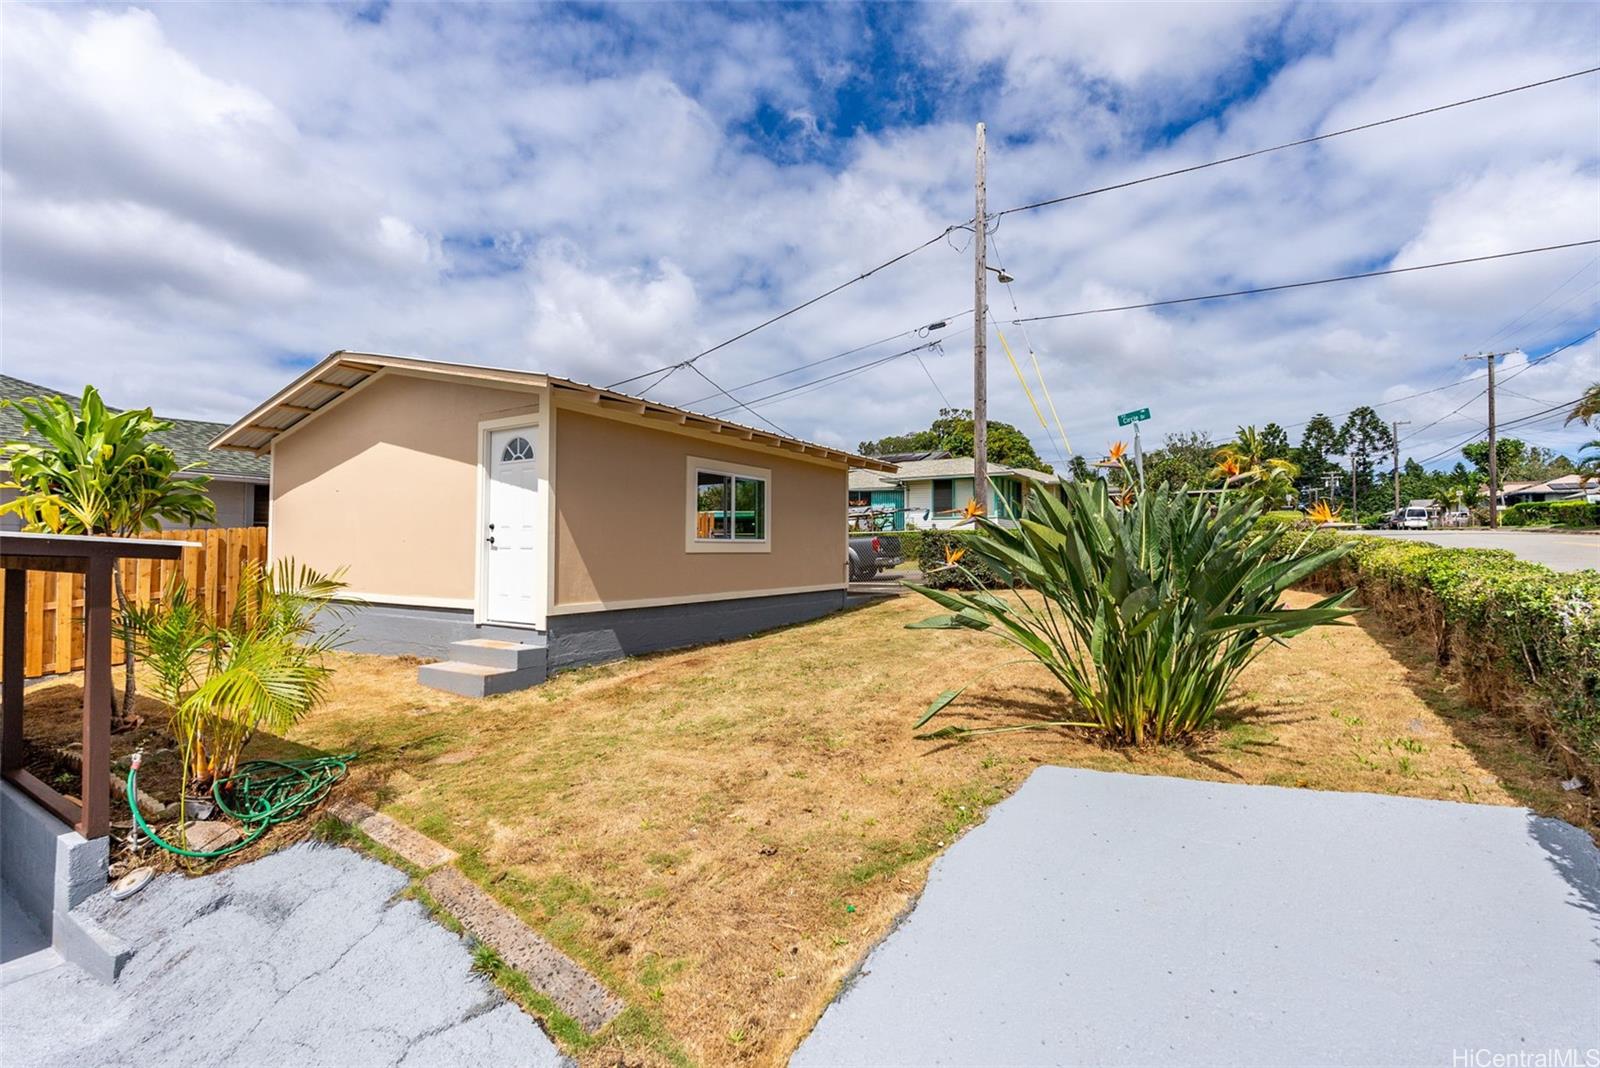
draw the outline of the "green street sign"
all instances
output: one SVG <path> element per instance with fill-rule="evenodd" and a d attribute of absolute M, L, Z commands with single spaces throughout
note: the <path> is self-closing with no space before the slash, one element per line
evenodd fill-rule
<path fill-rule="evenodd" d="M 1118 426 L 1126 426 L 1141 421 L 1148 421 L 1151 417 L 1150 411 L 1147 407 L 1122 414 L 1117 417 Z"/>

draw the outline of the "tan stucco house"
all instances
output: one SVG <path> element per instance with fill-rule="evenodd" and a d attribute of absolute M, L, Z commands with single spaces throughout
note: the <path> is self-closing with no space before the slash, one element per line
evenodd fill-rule
<path fill-rule="evenodd" d="M 846 598 L 846 485 L 850 467 L 893 470 L 883 462 L 546 374 L 343 351 L 330 355 L 219 435 L 212 447 L 269 457 L 272 475 L 268 553 L 327 569 L 343 568 L 352 593 L 366 604 L 353 616 L 354 649 L 456 657 L 460 662 L 424 668 L 424 680 L 473 694 L 515 688 L 558 668 L 656 649 L 738 636 L 836 611 Z"/>

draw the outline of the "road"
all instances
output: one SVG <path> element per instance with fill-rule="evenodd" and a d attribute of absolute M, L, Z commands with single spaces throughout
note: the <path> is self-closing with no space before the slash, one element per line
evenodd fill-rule
<path fill-rule="evenodd" d="M 1363 533 L 1396 539 L 1426 541 L 1449 547 L 1508 549 L 1523 559 L 1563 571 L 1574 571 L 1600 568 L 1600 536 L 1588 534 L 1514 530 L 1432 530 L 1428 531 L 1368 531 Z"/>

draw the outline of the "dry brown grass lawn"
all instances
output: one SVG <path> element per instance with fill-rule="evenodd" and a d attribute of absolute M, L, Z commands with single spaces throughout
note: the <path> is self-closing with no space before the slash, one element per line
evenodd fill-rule
<path fill-rule="evenodd" d="M 1245 675 L 1238 699 L 1217 731 L 1186 749 L 1115 751 L 1078 732 L 1005 734 L 962 743 L 917 741 L 909 727 L 932 698 L 1005 652 L 995 639 L 967 632 L 905 631 L 902 625 L 932 613 L 926 601 L 910 595 L 741 642 L 643 658 L 561 675 L 536 690 L 478 702 L 418 687 L 413 665 L 375 657 L 342 656 L 334 699 L 293 731 L 292 740 L 329 751 L 362 750 L 352 789 L 462 853 L 462 868 L 625 996 L 633 1008 L 598 1043 L 575 1050 L 584 1064 L 688 1059 L 708 1064 L 781 1063 L 812 1024 L 849 970 L 920 889 L 931 857 L 1043 763 L 1305 788 L 1368 791 L 1500 804 L 1521 803 L 1581 821 L 1543 763 L 1515 739 L 1462 710 L 1424 655 L 1401 649 L 1377 622 L 1319 630 L 1266 653 Z M 1036 666 L 994 671 L 955 706 L 969 723 L 999 723 L 1055 712 L 1062 696 Z"/>

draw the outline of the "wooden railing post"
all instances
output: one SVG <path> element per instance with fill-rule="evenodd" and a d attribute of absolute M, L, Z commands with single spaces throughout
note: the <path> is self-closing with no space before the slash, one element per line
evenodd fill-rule
<path fill-rule="evenodd" d="M 4 574 L 4 619 L 3 650 L 0 657 L 0 716 L 4 717 L 0 730 L 0 773 L 21 767 L 23 762 L 23 701 L 25 669 L 27 571 L 8 568 Z"/>
<path fill-rule="evenodd" d="M 111 636 L 111 560 L 103 556 L 90 558 L 85 578 L 85 621 L 81 816 L 77 829 L 85 838 L 93 839 L 109 834 L 109 793 L 105 776 L 110 766 Z"/>

